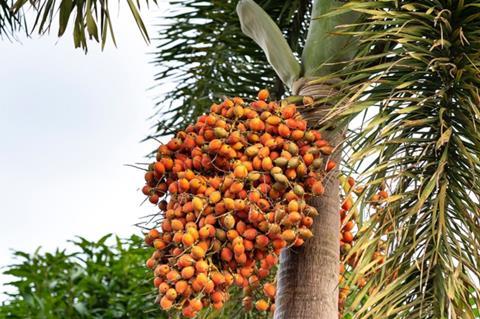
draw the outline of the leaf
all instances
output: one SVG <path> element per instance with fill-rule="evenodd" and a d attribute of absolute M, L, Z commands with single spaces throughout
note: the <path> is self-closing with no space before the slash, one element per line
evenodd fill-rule
<path fill-rule="evenodd" d="M 132 0 L 127 0 L 129 6 L 132 14 L 137 25 L 140 31 L 142 36 L 147 43 L 150 41 L 147 30 L 136 6 Z"/>
<path fill-rule="evenodd" d="M 97 24 L 96 24 L 95 20 L 92 15 L 92 0 L 87 0 L 86 18 L 87 30 L 90 37 L 94 37 L 97 42 L 99 41 Z"/>
<path fill-rule="evenodd" d="M 436 148 L 439 149 L 447 143 L 448 143 L 452 134 L 452 128 L 450 127 L 444 132 L 442 134 L 436 144 Z"/>
<path fill-rule="evenodd" d="M 70 16 L 71 13 L 73 8 L 74 2 L 71 0 L 62 0 L 59 9 L 59 25 L 58 36 L 61 37 L 64 33 L 67 28 Z"/>
<path fill-rule="evenodd" d="M 263 50 L 270 64 L 284 84 L 291 89 L 295 81 L 300 78 L 301 67 L 291 50 L 280 29 L 264 10 L 252 0 L 240 0 L 237 5 L 237 13 L 239 17 L 243 33 L 253 39 Z"/>
<path fill-rule="evenodd" d="M 87 316 L 89 314 L 88 310 L 85 305 L 84 303 L 74 303 L 73 306 L 76 311 L 81 315 L 83 316 Z"/>

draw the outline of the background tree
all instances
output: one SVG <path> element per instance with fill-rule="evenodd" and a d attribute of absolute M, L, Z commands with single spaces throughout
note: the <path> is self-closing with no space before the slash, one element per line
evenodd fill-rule
<path fill-rule="evenodd" d="M 145 248 L 143 238 L 134 235 L 124 240 L 109 234 L 97 240 L 89 240 L 79 237 L 72 241 L 73 248 L 58 250 L 54 252 L 42 252 L 39 247 L 33 254 L 20 251 L 13 252 L 18 262 L 5 267 L 4 274 L 12 278 L 9 284 L 11 292 L 7 293 L 7 299 L 0 304 L 0 317 L 13 319 L 67 318 L 71 319 L 100 318 L 106 319 L 125 318 L 167 319 L 168 315 L 155 302 L 153 280 L 144 263 L 149 254 Z M 220 311 L 207 310 L 202 312 L 201 317 L 206 319 L 255 318 L 244 313 L 237 296 Z M 233 290 L 233 294 L 239 293 Z"/>
<path fill-rule="evenodd" d="M 143 245 L 143 239 L 137 236 L 122 240 L 109 234 L 95 241 L 89 241 L 80 237 L 72 241 L 74 248 L 69 251 L 56 249 L 53 253 L 42 253 L 39 248 L 32 254 L 18 251 L 13 254 L 19 259 L 17 264 L 9 265 L 4 273 L 14 279 L 9 284 L 12 288 L 12 292 L 7 294 L 9 298 L 0 305 L 0 317 L 7 318 L 167 318 L 166 314 L 154 305 L 151 282 L 144 266 L 144 261 L 147 255 Z"/>

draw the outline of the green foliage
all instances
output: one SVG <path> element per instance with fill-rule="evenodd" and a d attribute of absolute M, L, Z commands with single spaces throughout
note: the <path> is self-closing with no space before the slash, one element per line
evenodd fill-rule
<path fill-rule="evenodd" d="M 43 34 L 50 32 L 53 22 L 58 18 L 58 29 L 57 33 L 59 37 L 63 36 L 69 25 L 73 28 L 73 37 L 75 48 L 82 47 L 86 52 L 88 48 L 88 40 L 94 40 L 101 43 L 102 49 L 105 45 L 109 35 L 115 45 L 115 39 L 109 5 L 108 1 L 100 0 L 13 0 L 0 0 L 0 35 L 5 34 L 12 34 L 22 26 L 29 34 L 36 32 Z M 151 3 L 157 4 L 157 0 L 127 0 L 126 2 L 142 36 L 148 42 L 150 39 L 148 33 L 139 12 L 142 3 L 148 6 Z M 29 10 L 32 10 L 36 16 L 30 27 L 24 17 L 24 13 Z"/>
<path fill-rule="evenodd" d="M 363 23 L 343 29 L 345 33 L 352 34 L 361 41 L 360 52 L 343 72 L 345 92 L 349 98 L 358 93 L 362 97 L 346 109 L 347 121 L 358 115 L 364 116 L 362 124 L 353 131 L 348 140 L 354 152 L 349 161 L 363 172 L 364 181 L 371 186 L 363 199 L 367 199 L 384 182 L 392 196 L 369 221 L 351 253 L 367 249 L 356 269 L 358 276 L 368 272 L 372 276 L 364 290 L 356 296 L 352 306 L 356 318 L 477 318 L 480 305 L 480 178 L 480 120 L 478 88 L 480 84 L 480 8 L 477 0 L 460 1 L 388 0 L 384 1 L 351 1 L 332 14 L 353 10 L 365 14 Z M 382 241 L 388 244 L 388 258 L 383 266 L 371 262 L 371 256 Z M 362 304 L 362 298 L 368 290 L 370 298 Z"/>
<path fill-rule="evenodd" d="M 172 133 L 184 127 L 209 108 L 212 102 L 227 96 L 241 95 L 253 97 L 259 89 L 268 87 L 275 98 L 284 94 L 284 87 L 269 64 L 262 50 L 249 38 L 242 33 L 235 9 L 237 1 L 231 0 L 198 1 L 192 0 L 170 0 L 171 11 L 165 14 L 167 25 L 162 25 L 157 42 L 157 50 L 153 62 L 158 71 L 155 78 L 163 92 L 157 101 L 159 123 L 153 136 L 160 136 Z M 262 0 L 257 2 L 270 16 L 277 23 L 297 57 L 301 54 L 308 26 L 311 0 L 296 0 L 278 1 Z M 165 88 L 169 89 L 169 93 L 163 94 Z"/>
<path fill-rule="evenodd" d="M 14 278 L 7 284 L 14 288 L 6 300 L 0 306 L 0 318 L 17 319 L 53 319 L 62 318 L 75 319 L 146 318 L 181 318 L 178 311 L 165 312 L 160 310 L 160 306 L 155 303 L 156 293 L 153 283 L 151 270 L 145 268 L 145 262 L 150 256 L 153 250 L 145 246 L 142 238 L 134 235 L 127 239 L 122 240 L 109 234 L 96 241 L 89 241 L 80 237 L 72 242 L 74 246 L 73 252 L 69 253 L 65 250 L 57 250 L 52 253 L 47 252 L 43 253 L 38 248 L 32 255 L 18 250 L 14 254 L 19 261 L 7 267 L 4 273 Z M 230 291 L 231 300 L 227 302 L 221 310 L 206 309 L 197 317 L 203 319 L 259 319 L 268 317 L 257 314 L 245 312 L 241 302 L 242 291 L 236 288 Z"/>
<path fill-rule="evenodd" d="M 134 235 L 125 241 L 107 234 L 98 241 L 89 241 L 80 237 L 72 242 L 75 248 L 73 253 L 68 253 L 64 250 L 57 250 L 53 253 L 41 253 L 39 249 L 32 255 L 19 251 L 15 252 L 15 256 L 19 258 L 19 263 L 7 267 L 5 273 L 14 277 L 13 281 L 9 283 L 16 290 L 9 294 L 9 299 L 0 306 L 0 318 L 70 318 L 167 318 L 166 314 L 159 310 L 159 306 L 154 304 L 155 296 L 152 281 L 146 280 L 151 276 L 144 264 L 150 253 L 144 246 L 142 238 Z"/>

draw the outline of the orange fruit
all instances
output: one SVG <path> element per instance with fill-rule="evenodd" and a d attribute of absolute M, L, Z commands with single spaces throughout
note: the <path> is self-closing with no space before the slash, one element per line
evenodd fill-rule
<path fill-rule="evenodd" d="M 336 165 L 336 163 L 334 161 L 330 160 L 328 160 L 326 166 L 326 171 L 328 172 L 334 169 L 335 169 Z"/>
<path fill-rule="evenodd" d="M 189 305 L 193 310 L 198 312 L 198 311 L 202 310 L 203 306 L 202 302 L 198 299 L 192 299 L 189 301 Z"/>
<path fill-rule="evenodd" d="M 265 125 L 263 121 L 259 118 L 254 118 L 250 120 L 249 124 L 250 128 L 254 131 L 262 131 L 265 129 Z"/>
<path fill-rule="evenodd" d="M 172 307 L 173 303 L 172 301 L 165 296 L 160 299 L 160 305 L 163 310 L 168 310 Z"/>
<path fill-rule="evenodd" d="M 291 133 L 291 132 L 287 125 L 283 124 L 279 124 L 278 127 L 278 132 L 280 136 L 285 137 L 289 137 Z"/>
<path fill-rule="evenodd" d="M 248 174 L 248 170 L 246 166 L 242 164 L 241 164 L 237 166 L 236 166 L 234 170 L 234 174 L 236 178 L 246 178 Z"/>
<path fill-rule="evenodd" d="M 187 247 L 188 247 L 192 246 L 195 241 L 195 240 L 191 233 L 187 233 L 182 236 L 182 243 Z"/>
<path fill-rule="evenodd" d="M 156 162 L 154 165 L 154 170 L 156 174 L 161 177 L 165 172 L 165 166 L 160 162 Z"/>
<path fill-rule="evenodd" d="M 270 283 L 265 283 L 263 287 L 263 292 L 264 290 L 265 295 L 272 299 L 274 299 L 275 298 L 276 288 L 274 284 Z"/>
<path fill-rule="evenodd" d="M 193 277 L 195 273 L 195 271 L 194 267 L 190 266 L 186 266 L 188 267 L 183 268 L 181 272 L 182 279 L 183 278 L 187 280 Z"/>
<path fill-rule="evenodd" d="M 312 193 L 317 196 L 318 196 L 323 194 L 325 190 L 323 185 L 322 182 L 318 181 L 314 183 L 312 187 Z"/>
<path fill-rule="evenodd" d="M 288 119 L 293 117 L 296 112 L 296 106 L 292 104 L 289 105 L 285 107 L 281 110 L 282 116 L 283 118 Z"/>
<path fill-rule="evenodd" d="M 165 294 L 170 288 L 170 286 L 166 283 L 164 282 L 160 284 L 158 288 L 160 293 L 163 294 Z"/>
<path fill-rule="evenodd" d="M 219 191 L 215 191 L 211 193 L 209 197 L 209 201 L 214 204 L 220 201 L 222 197 L 220 192 Z"/>
<path fill-rule="evenodd" d="M 171 288 L 170 289 L 169 288 L 165 294 L 165 298 L 166 297 L 170 300 L 174 301 L 177 297 L 177 293 L 175 289 Z"/>
<path fill-rule="evenodd" d="M 199 259 L 203 258 L 205 255 L 205 250 L 202 248 L 198 246 L 193 246 L 192 249 L 191 253 L 194 258 L 198 260 Z"/>
<path fill-rule="evenodd" d="M 345 231 L 343 234 L 343 241 L 349 243 L 351 243 L 352 242 L 354 238 L 353 234 L 349 231 Z"/>
<path fill-rule="evenodd" d="M 146 264 L 147 268 L 153 269 L 155 265 L 155 260 L 151 258 L 147 260 Z"/>
<path fill-rule="evenodd" d="M 186 290 L 188 286 L 188 285 L 187 281 L 184 280 L 180 280 L 176 282 L 175 287 L 176 292 L 180 295 L 184 293 Z"/>
<path fill-rule="evenodd" d="M 255 304 L 255 308 L 259 311 L 266 311 L 269 307 L 268 303 L 265 300 L 262 299 L 258 300 Z"/>
<path fill-rule="evenodd" d="M 282 239 L 288 242 L 291 242 L 295 239 L 296 235 L 294 231 L 290 229 L 286 229 L 288 230 L 283 231 L 281 235 Z"/>
<path fill-rule="evenodd" d="M 269 96 L 269 91 L 267 89 L 263 89 L 259 91 L 257 96 L 259 100 L 267 100 Z"/>

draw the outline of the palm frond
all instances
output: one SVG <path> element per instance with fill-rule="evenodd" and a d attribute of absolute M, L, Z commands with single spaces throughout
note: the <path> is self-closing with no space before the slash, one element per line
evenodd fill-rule
<path fill-rule="evenodd" d="M 341 31 L 355 36 L 361 44 L 360 54 L 343 70 L 344 82 L 352 92 L 363 91 L 361 99 L 345 112 L 348 121 L 359 115 L 366 116 L 348 138 L 354 153 L 350 159 L 350 163 L 361 170 L 368 187 L 363 197 L 365 203 L 382 183 L 392 195 L 377 205 L 376 214 L 369 216 L 350 255 L 355 262 L 356 277 L 369 275 L 369 282 L 353 303 L 355 318 L 477 318 L 480 307 L 480 115 L 479 107 L 480 67 L 480 6 L 476 0 L 453 1 L 447 0 L 386 0 L 382 1 L 351 1 L 342 8 L 363 13 L 364 21 L 354 26 L 342 27 Z M 384 263 L 373 254 L 385 242 L 387 249 L 387 257 Z M 368 293 L 368 299 L 362 298 Z"/>
<path fill-rule="evenodd" d="M 170 10 L 164 17 L 168 22 L 160 27 L 159 37 L 154 40 L 158 43 L 153 62 L 158 70 L 155 77 L 160 94 L 156 102 L 158 111 L 155 116 L 160 118 L 153 136 L 160 136 L 172 133 L 183 127 L 210 107 L 211 101 L 220 99 L 225 95 L 235 95 L 252 96 L 261 88 L 273 88 L 272 96 L 279 97 L 284 94 L 284 86 L 268 63 L 264 54 L 256 44 L 242 33 L 235 8 L 238 1 L 228 0 L 220 1 L 170 0 Z M 298 0 L 276 1 L 263 0 L 258 2 L 279 26 L 297 57 L 301 54 L 308 25 L 311 0 Z"/>
<path fill-rule="evenodd" d="M 116 46 L 114 31 L 110 11 L 110 6 L 108 1 L 98 0 L 83 0 L 79 1 L 69 0 L 16 0 L 7 8 L 18 18 L 24 16 L 24 12 L 31 10 L 34 12 L 35 18 L 31 26 L 27 26 L 25 20 L 22 25 L 27 29 L 28 34 L 36 32 L 40 34 L 50 33 L 54 21 L 58 20 L 58 37 L 63 36 L 70 24 L 72 28 L 74 44 L 76 48 L 81 48 L 87 51 L 88 47 L 88 40 L 94 40 L 100 43 L 103 49 L 109 36 Z M 145 3 L 147 6 L 151 3 L 157 4 L 157 0 L 127 0 L 126 2 L 141 34 L 145 41 L 149 41 L 149 35 L 140 14 L 141 3 Z M 2 0 L 0 3 L 1 8 L 7 0 Z M 1 14 L 0 16 L 0 28 L 1 26 Z"/>
<path fill-rule="evenodd" d="M 0 38 L 4 37 L 9 38 L 17 31 L 21 28 L 21 17 L 15 15 L 11 8 L 13 0 L 0 0 Z"/>

